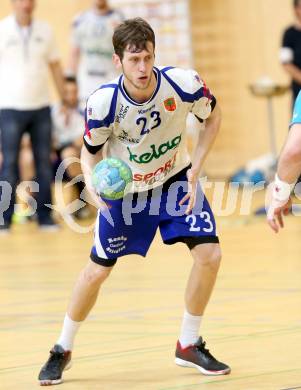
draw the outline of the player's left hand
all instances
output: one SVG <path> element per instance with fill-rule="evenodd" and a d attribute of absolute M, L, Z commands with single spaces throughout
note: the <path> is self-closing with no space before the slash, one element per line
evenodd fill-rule
<path fill-rule="evenodd" d="M 287 201 L 281 202 L 273 198 L 272 198 L 267 214 L 267 221 L 272 230 L 276 233 L 278 233 L 280 228 L 284 228 L 283 216 L 288 215 L 291 209 L 292 202 L 290 197 Z"/>
<path fill-rule="evenodd" d="M 196 200 L 197 186 L 199 176 L 193 169 L 189 169 L 187 172 L 188 186 L 188 192 L 179 202 L 180 207 L 182 205 L 189 199 L 189 200 L 185 213 L 187 216 L 191 212 L 195 205 Z"/>

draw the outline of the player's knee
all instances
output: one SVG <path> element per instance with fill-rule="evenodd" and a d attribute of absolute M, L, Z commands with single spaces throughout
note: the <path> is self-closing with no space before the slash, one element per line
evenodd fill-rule
<path fill-rule="evenodd" d="M 209 260 L 211 265 L 216 268 L 218 269 L 220 265 L 222 257 L 221 251 L 220 247 L 216 245 L 214 249 L 212 251 L 210 257 L 209 255 L 210 260 Z"/>
<path fill-rule="evenodd" d="M 198 256 L 197 263 L 198 263 L 202 266 L 207 266 L 211 268 L 213 270 L 218 270 L 218 269 L 220 265 L 222 256 L 221 254 L 221 250 L 219 246 L 220 245 L 214 245 L 207 249 L 209 250 L 203 251 L 202 256 Z"/>
<path fill-rule="evenodd" d="M 85 282 L 91 285 L 99 284 L 103 283 L 110 274 L 113 267 L 106 267 L 96 264 L 89 264 L 83 271 L 83 277 L 85 280 Z"/>

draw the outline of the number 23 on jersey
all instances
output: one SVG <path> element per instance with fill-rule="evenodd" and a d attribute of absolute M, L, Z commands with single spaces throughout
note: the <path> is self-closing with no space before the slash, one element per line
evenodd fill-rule
<path fill-rule="evenodd" d="M 149 133 L 152 130 L 160 126 L 161 122 L 160 112 L 158 111 L 152 111 L 150 115 L 152 119 L 153 124 L 152 127 L 149 128 L 149 123 L 148 118 L 144 117 L 139 117 L 136 121 L 137 126 L 142 126 L 141 130 L 140 135 L 144 135 Z"/>

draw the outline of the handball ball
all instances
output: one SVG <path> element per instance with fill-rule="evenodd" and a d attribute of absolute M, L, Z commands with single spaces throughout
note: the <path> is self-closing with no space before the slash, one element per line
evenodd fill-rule
<path fill-rule="evenodd" d="M 132 172 L 129 166 L 125 162 L 117 158 L 112 157 L 105 159 L 96 164 L 92 172 L 92 183 L 95 189 L 96 193 L 105 199 L 114 200 L 122 198 L 125 195 L 126 187 L 129 184 L 133 181 Z"/>

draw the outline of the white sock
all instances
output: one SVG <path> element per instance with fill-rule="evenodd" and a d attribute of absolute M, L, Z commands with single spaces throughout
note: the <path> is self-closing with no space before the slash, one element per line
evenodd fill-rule
<path fill-rule="evenodd" d="M 202 316 L 198 316 L 192 315 L 185 310 L 184 313 L 179 340 L 180 343 L 183 349 L 189 345 L 193 344 L 198 340 L 199 336 L 199 329 L 201 324 Z"/>
<path fill-rule="evenodd" d="M 64 320 L 62 331 L 57 343 L 58 344 L 62 346 L 64 350 L 68 351 L 72 351 L 73 347 L 74 339 L 79 328 L 83 321 L 80 322 L 74 321 L 69 317 L 67 313 L 66 314 Z"/>

